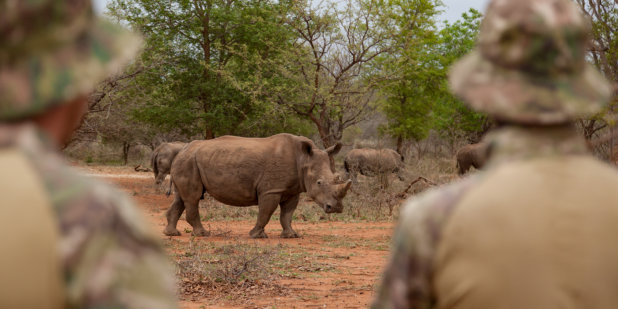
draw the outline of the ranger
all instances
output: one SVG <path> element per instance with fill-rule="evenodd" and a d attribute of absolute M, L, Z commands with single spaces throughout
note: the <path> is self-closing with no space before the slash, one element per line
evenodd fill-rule
<path fill-rule="evenodd" d="M 451 89 L 473 108 L 496 118 L 500 128 L 487 137 L 490 157 L 485 170 L 473 176 L 410 200 L 403 210 L 394 238 L 394 251 L 373 308 L 544 308 L 618 308 L 618 241 L 618 172 L 592 157 L 573 123 L 575 119 L 589 117 L 601 111 L 611 94 L 611 87 L 594 68 L 586 63 L 590 31 L 590 25 L 573 0 L 493 0 L 489 6 L 479 34 L 478 47 L 453 67 L 450 77 Z"/>
<path fill-rule="evenodd" d="M 128 62 L 138 50 L 141 40 L 130 33 L 94 17 L 90 0 L 61 1 L 57 0 L 0 0 L 0 219 L 0 308 L 177 308 L 173 276 L 158 241 L 132 203 L 116 190 L 81 175 L 66 164 L 59 150 L 79 124 L 87 108 L 87 95 L 98 82 Z"/>

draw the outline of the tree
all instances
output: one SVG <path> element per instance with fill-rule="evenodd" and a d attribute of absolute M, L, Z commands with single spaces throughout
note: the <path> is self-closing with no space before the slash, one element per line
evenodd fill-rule
<path fill-rule="evenodd" d="M 487 118 L 471 110 L 452 94 L 448 87 L 447 76 L 448 70 L 455 61 L 467 53 L 474 47 L 482 15 L 473 9 L 462 15 L 462 19 L 452 24 L 446 23 L 438 31 L 435 21 L 441 1 L 424 1 L 398 2 L 395 11 L 398 15 L 396 28 L 398 32 L 395 51 L 384 56 L 379 63 L 380 72 L 378 85 L 384 98 L 382 109 L 390 121 L 382 130 L 397 140 L 398 152 L 403 153 L 401 148 L 405 139 L 419 141 L 425 139 L 431 130 L 435 130 L 452 141 L 463 135 L 474 141 L 487 129 Z"/>
<path fill-rule="evenodd" d="M 375 86 L 379 88 L 383 101 L 381 107 L 389 121 L 387 125 L 382 127 L 382 131 L 397 140 L 397 151 L 403 155 L 403 144 L 405 140 L 422 140 L 427 136 L 431 123 L 430 115 L 434 104 L 434 95 L 440 82 L 441 77 L 439 63 L 439 55 L 432 53 L 431 49 L 436 43 L 438 38 L 436 34 L 435 20 L 439 12 L 439 7 L 443 3 L 438 0 L 411 1 L 405 0 L 391 0 L 388 5 L 390 9 L 384 17 L 395 21 L 391 29 L 395 34 L 391 51 L 381 56 L 376 63 L 376 70 L 380 73 L 375 76 Z"/>
<path fill-rule="evenodd" d="M 618 81 L 618 38 L 616 34 L 618 27 L 618 3 L 614 0 L 575 0 L 581 7 L 583 12 L 589 17 L 592 22 L 592 30 L 593 36 L 589 58 L 608 80 L 616 85 Z M 579 125 L 583 132 L 585 137 L 590 140 L 601 131 L 611 125 L 612 135 L 615 130 L 615 123 L 608 124 L 605 120 L 609 116 L 614 115 L 618 103 L 615 95 L 613 100 L 607 109 L 600 114 L 590 119 L 583 119 L 579 120 Z M 617 148 L 618 140 L 613 139 L 610 148 Z M 610 158 L 615 152 L 611 151 Z"/>
<path fill-rule="evenodd" d="M 247 132 L 247 128 L 273 129 L 272 125 L 258 125 L 268 122 L 296 125 L 300 122 L 283 122 L 282 113 L 273 113 L 268 94 L 279 77 L 270 64 L 292 47 L 294 32 L 285 21 L 291 6 L 288 1 L 260 0 L 241 1 L 237 0 L 113 0 L 109 7 L 110 15 L 142 32 L 146 39 L 146 47 L 140 59 L 146 69 L 133 80 L 135 87 L 130 87 L 128 97 L 142 104 L 142 108 L 135 109 L 133 115 L 135 119 L 166 129 L 178 129 L 189 135 L 200 133 L 206 138 L 212 138 L 217 135 Z"/>
<path fill-rule="evenodd" d="M 452 94 L 448 87 L 448 70 L 454 63 L 473 49 L 476 43 L 482 18 L 482 14 L 478 11 L 472 8 L 468 12 L 463 14 L 461 19 L 452 24 L 445 22 L 444 27 L 439 34 L 439 40 L 437 53 L 441 55 L 440 64 L 444 69 L 441 74 L 443 74 L 442 82 L 439 88 L 439 92 L 436 96 L 436 104 L 433 116 L 435 120 L 434 128 L 453 143 L 458 137 L 463 136 L 471 143 L 475 143 L 479 141 L 484 134 L 489 130 L 492 124 L 490 118 L 483 114 L 475 112 L 462 101 Z"/>
<path fill-rule="evenodd" d="M 163 131 L 147 124 L 137 123 L 131 118 L 132 111 L 140 106 L 132 103 L 123 96 L 128 88 L 133 86 L 130 80 L 143 71 L 141 67 L 127 69 L 131 74 L 125 72 L 109 77 L 98 85 L 95 90 L 88 98 L 88 112 L 81 125 L 73 135 L 66 147 L 76 143 L 100 142 L 104 144 L 122 147 L 122 161 L 127 165 L 129 152 L 135 145 L 145 145 L 153 149 L 162 141 L 187 139 L 187 137 L 172 131 Z"/>
<path fill-rule="evenodd" d="M 388 41 L 391 35 L 381 22 L 379 12 L 385 7 L 380 1 L 348 1 L 344 9 L 340 9 L 331 4 L 322 9 L 316 9 L 324 5 L 311 6 L 310 1 L 300 1 L 295 3 L 293 14 L 288 23 L 296 33 L 297 37 L 288 61 L 280 64 L 282 75 L 288 77 L 287 83 L 282 83 L 275 95 L 278 103 L 314 124 L 324 147 L 329 147 L 341 140 L 345 129 L 362 121 L 374 108 L 375 90 L 368 86 L 366 75 L 371 73 L 369 64 L 378 56 L 388 50 Z"/>

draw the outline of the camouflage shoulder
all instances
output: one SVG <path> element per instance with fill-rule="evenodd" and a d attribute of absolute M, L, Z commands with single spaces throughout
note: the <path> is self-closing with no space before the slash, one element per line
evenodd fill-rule
<path fill-rule="evenodd" d="M 372 308 L 432 308 L 435 301 L 432 288 L 433 262 L 443 226 L 458 202 L 481 177 L 477 174 L 461 181 L 428 191 L 407 201 L 401 213 L 400 220 L 393 237 L 392 253 L 389 264 L 384 273 L 382 283 Z"/>
<path fill-rule="evenodd" d="M 159 239 L 148 225 L 144 217 L 126 195 L 108 185 L 78 174 L 75 178 L 83 181 L 84 187 L 72 196 L 66 196 L 59 216 L 63 232 L 62 253 L 65 258 L 66 268 L 71 275 L 68 285 L 70 299 L 74 305 L 97 306 L 103 304 L 121 308 L 176 308 L 175 281 L 172 268 L 162 249 Z"/>
<path fill-rule="evenodd" d="M 441 228 L 456 205 L 462 198 L 482 177 L 482 172 L 469 176 L 457 182 L 431 189 L 406 201 L 401 212 L 399 227 L 402 230 L 400 234 L 412 234 L 427 233 L 431 235 L 438 235 Z M 431 240 L 437 241 L 436 238 Z"/>
<path fill-rule="evenodd" d="M 174 272 L 161 246 L 159 239 L 149 226 L 145 218 L 126 195 L 109 185 L 87 176 L 68 165 L 60 155 L 54 152 L 30 152 L 35 168 L 40 174 L 48 193 L 58 219 L 61 237 L 59 247 L 65 275 L 67 300 L 70 306 L 77 308 L 88 307 L 131 308 L 177 308 Z"/>
<path fill-rule="evenodd" d="M 35 165 L 39 171 L 50 196 L 51 201 L 62 224 L 87 224 L 91 226 L 100 226 L 114 221 L 127 222 L 133 235 L 139 238 L 156 240 L 157 238 L 131 200 L 122 192 L 110 185 L 88 176 L 67 164 L 62 157 L 49 154 L 39 158 Z"/>

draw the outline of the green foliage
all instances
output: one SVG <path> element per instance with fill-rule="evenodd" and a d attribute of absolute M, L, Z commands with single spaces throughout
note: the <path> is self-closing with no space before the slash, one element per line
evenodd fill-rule
<path fill-rule="evenodd" d="M 470 51 L 475 46 L 481 20 L 482 16 L 480 12 L 472 9 L 462 15 L 462 19 L 452 24 L 445 23 L 444 27 L 439 34 L 439 41 L 437 53 L 441 55 L 440 63 L 444 69 L 442 73 L 443 79 L 440 89 L 440 93 L 434 109 L 434 128 L 445 135 L 453 136 L 459 132 L 473 139 L 477 139 L 479 134 L 486 130 L 488 125 L 488 118 L 484 115 L 475 112 L 468 107 L 460 100 L 450 93 L 448 88 L 447 77 L 448 69 L 455 62 Z"/>
<path fill-rule="evenodd" d="M 201 134 L 207 137 L 226 134 L 265 135 L 283 131 L 305 131 L 306 126 L 300 121 L 281 121 L 289 116 L 272 111 L 273 105 L 268 95 L 281 78 L 273 68 L 272 64 L 277 62 L 292 45 L 295 38 L 293 31 L 284 23 L 291 6 L 287 1 L 235 0 L 192 1 L 186 0 L 113 0 L 109 7 L 109 15 L 142 32 L 146 40 L 146 46 L 136 67 L 144 71 L 133 80 L 134 86 L 127 89 L 128 95 L 139 107 L 132 112 L 134 119 L 168 130 L 178 130 L 187 135 Z"/>
<path fill-rule="evenodd" d="M 428 0 L 424 1 L 397 2 L 395 13 L 399 15 L 396 19 L 398 31 L 396 49 L 381 59 L 380 66 L 381 72 L 379 86 L 384 98 L 382 109 L 390 121 L 382 130 L 395 138 L 420 140 L 424 139 L 431 130 L 435 130 L 447 136 L 462 134 L 469 135 L 484 129 L 486 117 L 472 111 L 450 93 L 447 79 L 448 69 L 454 62 L 473 48 L 479 28 L 481 14 L 473 9 L 462 15 L 462 19 L 452 24 L 445 22 L 440 31 L 434 22 L 442 2 Z"/>

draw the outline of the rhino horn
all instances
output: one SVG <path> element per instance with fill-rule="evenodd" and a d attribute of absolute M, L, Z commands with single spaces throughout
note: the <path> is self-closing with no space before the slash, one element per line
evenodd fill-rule
<path fill-rule="evenodd" d="M 340 199 L 344 198 L 352 183 L 352 182 L 353 181 L 349 180 L 344 183 L 339 185 L 339 187 L 337 197 L 341 198 Z"/>
<path fill-rule="evenodd" d="M 329 156 L 333 156 L 337 154 L 341 149 L 342 148 L 342 144 L 339 142 L 334 145 L 324 150 L 328 153 Z"/>

